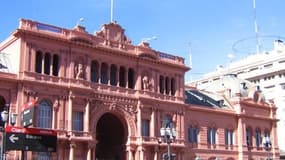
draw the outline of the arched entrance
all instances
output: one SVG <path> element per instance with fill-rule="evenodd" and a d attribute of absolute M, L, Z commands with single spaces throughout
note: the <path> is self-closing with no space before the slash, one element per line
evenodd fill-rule
<path fill-rule="evenodd" d="M 96 147 L 96 158 L 99 160 L 124 160 L 125 158 L 125 146 L 127 138 L 127 130 L 124 124 L 118 117 L 111 113 L 104 113 L 98 121 L 96 128 L 96 138 L 97 142 Z"/>

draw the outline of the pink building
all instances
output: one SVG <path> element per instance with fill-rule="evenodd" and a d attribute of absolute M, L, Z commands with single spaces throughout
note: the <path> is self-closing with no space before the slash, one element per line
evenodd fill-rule
<path fill-rule="evenodd" d="M 78 26 L 70 30 L 29 20 L 22 19 L 18 28 L 4 41 L 0 45 L 0 97 L 1 111 L 7 110 L 11 113 L 21 113 L 23 104 L 32 100 L 37 100 L 35 123 L 32 127 L 55 129 L 58 134 L 57 152 L 43 153 L 27 151 L 23 155 L 28 159 L 88 160 L 159 160 L 167 151 L 167 146 L 160 134 L 160 129 L 171 123 L 176 132 L 175 140 L 171 142 L 170 150 L 177 160 L 222 160 L 265 159 L 269 157 L 278 159 L 279 153 L 276 135 L 276 108 L 274 104 L 266 104 L 257 90 L 249 83 L 232 76 L 216 81 L 210 91 L 200 91 L 184 85 L 184 75 L 189 69 L 184 63 L 183 58 L 157 51 L 152 49 L 147 42 L 143 42 L 139 45 L 133 45 L 121 26 L 115 23 L 104 24 L 101 30 L 92 35 L 86 32 L 84 27 Z M 6 159 L 18 159 L 22 156 L 20 151 L 8 151 Z M 265 150 L 262 142 L 265 136 L 270 139 L 272 144 L 269 150 Z M 16 126 L 21 126 L 21 117 L 18 116 Z"/>

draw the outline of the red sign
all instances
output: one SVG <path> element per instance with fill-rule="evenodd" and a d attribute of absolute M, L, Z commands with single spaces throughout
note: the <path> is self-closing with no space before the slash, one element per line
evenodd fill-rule
<path fill-rule="evenodd" d="M 5 130 L 6 132 L 21 133 L 29 134 L 44 135 L 50 135 L 57 136 L 57 132 L 54 130 L 49 129 L 35 128 L 26 128 L 20 127 L 10 126 L 6 126 Z"/>
<path fill-rule="evenodd" d="M 36 106 L 37 102 L 36 100 L 32 100 L 26 103 L 22 106 L 22 111 L 23 111 L 31 107 L 32 107 Z"/>

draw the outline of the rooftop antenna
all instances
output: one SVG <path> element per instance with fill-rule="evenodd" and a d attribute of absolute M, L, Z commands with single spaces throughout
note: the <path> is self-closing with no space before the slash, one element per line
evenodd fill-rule
<path fill-rule="evenodd" d="M 192 50 L 191 45 L 192 45 L 190 41 L 189 44 L 189 67 L 192 68 Z"/>
<path fill-rule="evenodd" d="M 111 0 L 110 13 L 110 19 L 111 23 L 114 22 L 113 17 L 113 4 L 114 6 L 113 0 Z"/>
<path fill-rule="evenodd" d="M 189 44 L 189 66 L 192 70 L 192 50 L 191 45 L 192 45 L 190 41 Z M 194 80 L 193 79 L 192 74 L 190 74 L 190 81 Z"/>
<path fill-rule="evenodd" d="M 256 8 L 256 4 L 255 0 L 253 0 L 253 4 L 254 16 L 254 26 L 255 24 L 254 28 L 255 26 L 256 41 L 256 52 L 259 53 L 260 53 L 260 43 L 259 34 L 257 22 Z"/>

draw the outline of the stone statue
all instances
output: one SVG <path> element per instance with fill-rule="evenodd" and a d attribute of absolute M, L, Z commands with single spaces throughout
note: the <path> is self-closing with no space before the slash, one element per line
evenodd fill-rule
<path fill-rule="evenodd" d="M 143 84 L 143 88 L 144 90 L 148 90 L 149 88 L 149 81 L 147 76 L 144 76 L 142 80 Z"/>
<path fill-rule="evenodd" d="M 83 65 L 80 63 L 76 65 L 75 70 L 75 78 L 78 79 L 84 79 L 84 74 Z"/>

